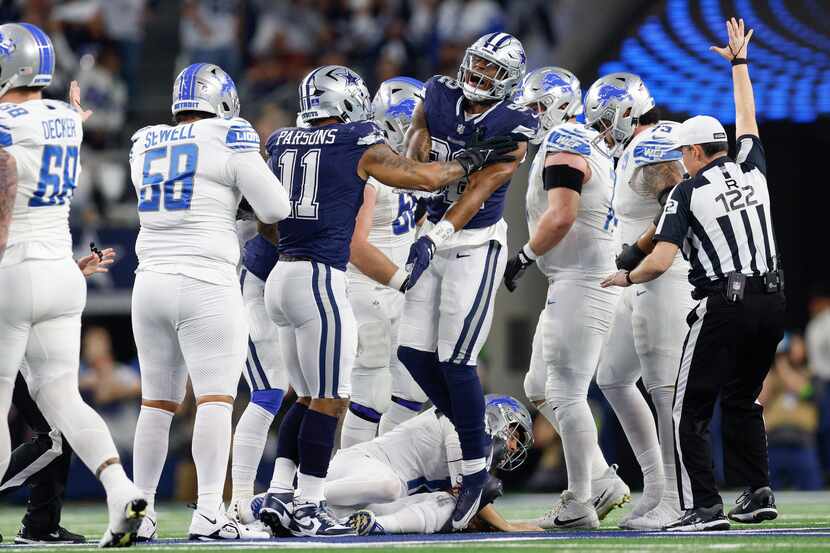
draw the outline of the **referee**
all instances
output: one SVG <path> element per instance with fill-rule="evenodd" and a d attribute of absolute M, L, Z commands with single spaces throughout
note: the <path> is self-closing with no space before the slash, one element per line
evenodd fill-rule
<path fill-rule="evenodd" d="M 725 129 L 715 118 L 696 115 L 681 125 L 679 142 L 685 167 L 691 177 L 673 188 L 657 227 L 654 250 L 632 272 L 620 271 L 603 281 L 602 286 L 626 286 L 655 279 L 670 267 L 679 247 L 690 262 L 689 278 L 698 304 L 686 319 L 690 327 L 685 341 L 676 384 L 673 412 L 678 491 L 683 515 L 665 529 L 679 531 L 719 530 L 731 527 L 723 512 L 723 501 L 716 488 L 709 441 L 709 426 L 715 402 L 720 395 L 723 418 L 724 457 L 727 480 L 744 484 L 748 488 L 728 515 L 730 519 L 741 522 L 760 522 L 778 517 L 769 481 L 766 438 L 761 405 L 755 403 L 783 332 L 785 302 L 771 216 L 764 152 L 759 139 L 746 54 L 752 30 L 744 34 L 744 22 L 733 19 L 727 22 L 729 41 L 727 48 L 711 48 L 732 63 L 738 154 L 734 161 L 727 155 L 728 145 Z"/>

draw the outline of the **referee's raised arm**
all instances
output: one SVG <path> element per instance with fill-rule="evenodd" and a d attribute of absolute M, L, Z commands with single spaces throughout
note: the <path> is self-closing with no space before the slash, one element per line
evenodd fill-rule
<path fill-rule="evenodd" d="M 755 108 L 754 95 L 748 69 L 748 44 L 754 32 L 751 28 L 746 34 L 743 19 L 737 20 L 733 18 L 726 22 L 728 37 L 728 44 L 724 47 L 711 46 L 710 50 L 716 52 L 732 64 L 733 89 L 736 112 L 736 138 L 746 135 L 759 136 L 759 132 L 755 115 Z"/>

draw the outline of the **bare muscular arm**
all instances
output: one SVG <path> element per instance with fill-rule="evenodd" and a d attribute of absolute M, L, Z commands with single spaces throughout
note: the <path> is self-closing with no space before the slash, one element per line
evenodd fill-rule
<path fill-rule="evenodd" d="M 421 163 L 397 154 L 386 144 L 376 144 L 365 151 L 358 165 L 358 174 L 363 180 L 371 176 L 384 183 L 393 183 L 396 188 L 426 191 L 435 191 L 465 176 L 465 171 L 457 161 Z"/>
<path fill-rule="evenodd" d="M 413 114 L 412 123 L 405 136 L 404 141 L 404 150 L 406 157 L 423 162 L 428 161 L 431 144 L 431 138 L 427 124 L 422 101 L 417 105 Z"/>

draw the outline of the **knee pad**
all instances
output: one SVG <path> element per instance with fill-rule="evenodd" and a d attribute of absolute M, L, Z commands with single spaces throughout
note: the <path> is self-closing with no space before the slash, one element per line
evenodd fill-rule
<path fill-rule="evenodd" d="M 355 360 L 355 370 L 359 367 L 363 368 L 376 369 L 387 368 L 389 364 L 391 356 L 391 345 L 390 326 L 388 322 L 376 321 L 362 323 L 358 327 L 358 341 L 357 354 Z"/>
<path fill-rule="evenodd" d="M 572 432 L 596 431 L 596 424 L 586 398 L 582 400 L 574 401 L 560 406 L 556 408 L 555 412 L 559 429 L 562 434 Z"/>
<path fill-rule="evenodd" d="M 391 400 L 391 376 L 387 368 L 369 368 L 356 366 L 352 369 L 351 380 L 352 391 L 351 398 L 352 403 L 356 403 L 369 408 L 379 413 L 385 412 L 389 407 Z"/>
<path fill-rule="evenodd" d="M 272 415 L 276 415 L 279 410 L 285 393 L 284 390 L 278 389 L 269 389 L 267 390 L 257 390 L 251 393 L 251 402 L 262 408 Z"/>

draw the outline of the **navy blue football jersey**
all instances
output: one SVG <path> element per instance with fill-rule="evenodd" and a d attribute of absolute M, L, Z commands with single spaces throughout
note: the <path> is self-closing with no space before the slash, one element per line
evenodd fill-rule
<path fill-rule="evenodd" d="M 432 141 L 430 159 L 434 161 L 449 161 L 460 151 L 469 145 L 478 131 L 481 140 L 500 136 L 509 136 L 526 141 L 536 136 L 538 129 L 538 119 L 535 113 L 526 108 L 510 102 L 507 98 L 495 104 L 487 111 L 467 120 L 463 108 L 463 92 L 457 81 L 445 76 L 434 76 L 426 82 L 424 108 L 427 125 Z M 509 179 L 488 198 L 480 210 L 463 228 L 471 229 L 488 227 L 498 222 L 502 217 L 506 193 L 510 183 Z M 462 193 L 466 184 L 466 178 L 446 187 L 440 195 L 428 203 L 428 216 L 430 221 L 437 222 Z"/>
<path fill-rule="evenodd" d="M 269 166 L 287 189 L 291 204 L 290 216 L 279 223 L 279 254 L 307 258 L 345 271 L 350 254 L 350 244 L 357 214 L 362 204 L 365 181 L 357 175 L 357 166 L 364 152 L 371 146 L 386 141 L 382 132 L 372 121 L 336 124 L 307 128 L 286 128 L 275 131 L 267 141 L 266 149 L 269 156 Z"/>

